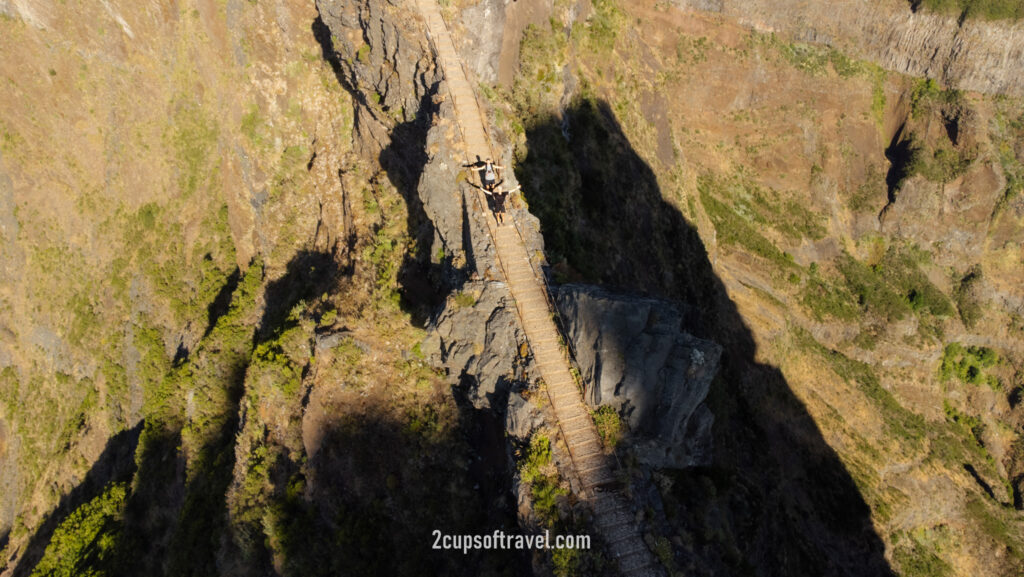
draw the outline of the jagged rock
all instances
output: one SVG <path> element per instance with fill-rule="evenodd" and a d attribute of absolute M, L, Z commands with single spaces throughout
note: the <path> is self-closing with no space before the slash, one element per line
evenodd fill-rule
<path fill-rule="evenodd" d="M 1006 179 L 993 163 L 974 163 L 964 176 L 944 184 L 929 182 L 922 177 L 910 178 L 899 191 L 894 201 L 885 210 L 881 219 L 881 231 L 916 242 L 944 247 L 937 256 L 937 261 L 949 265 L 958 265 L 962 254 L 981 255 L 988 235 L 989 219 L 1005 187 Z"/>
<path fill-rule="evenodd" d="M 461 195 L 456 180 L 460 168 L 457 162 L 461 155 L 454 147 L 455 134 L 458 130 L 455 122 L 453 105 L 450 99 L 445 99 L 434 116 L 433 123 L 426 136 L 426 148 L 428 155 L 428 160 L 422 171 L 417 189 L 417 193 L 427 216 L 433 223 L 440 246 L 434 245 L 434 251 L 441 247 L 448 254 L 462 249 L 463 216 Z"/>
<path fill-rule="evenodd" d="M 337 347 L 345 338 L 351 336 L 351 331 L 344 329 L 338 331 L 315 335 L 315 349 L 317 353 Z M 359 347 L 364 350 L 365 346 L 364 345 Z"/>
<path fill-rule="evenodd" d="M 858 0 L 812 3 L 795 0 L 757 0 L 741 2 L 727 2 L 723 0 L 673 0 L 674 4 L 684 8 L 725 14 L 750 27 L 763 32 L 783 32 L 800 41 L 811 41 L 840 46 L 894 71 L 919 76 L 929 76 L 961 89 L 992 93 L 1024 94 L 1024 76 L 1018 73 L 1024 66 L 1024 44 L 1021 24 L 1007 21 L 988 21 L 982 18 L 960 21 L 955 14 L 943 15 L 911 10 L 911 4 L 903 0 L 892 0 L 868 3 Z"/>
<path fill-rule="evenodd" d="M 332 45 L 338 56 L 337 61 L 350 88 L 359 92 L 365 100 L 375 100 L 384 111 L 405 122 L 414 120 L 423 100 L 441 79 L 442 74 L 434 64 L 428 38 L 423 28 L 415 4 L 397 0 L 386 3 L 367 0 L 355 2 L 336 0 L 318 0 L 317 5 L 321 18 L 330 31 Z"/>
<path fill-rule="evenodd" d="M 639 459 L 655 467 L 684 467 L 707 462 L 710 458 L 711 442 L 709 431 L 714 417 L 703 403 L 719 365 L 721 347 L 713 342 L 697 338 L 682 330 L 683 314 L 675 305 L 655 299 L 616 295 L 595 287 L 580 285 L 563 285 L 556 291 L 555 299 L 585 383 L 585 401 L 592 406 L 607 404 L 617 409 L 633 434 L 632 443 Z"/>
<path fill-rule="evenodd" d="M 506 18 L 506 2 L 502 0 L 484 0 L 463 10 L 459 14 L 465 29 L 461 53 L 464 60 L 480 81 L 492 84 L 497 81 L 499 64 Z"/>
<path fill-rule="evenodd" d="M 539 407 L 519 394 L 510 394 L 507 406 L 505 428 L 509 435 L 521 440 L 527 440 L 532 432 L 543 425 L 544 417 Z"/>
<path fill-rule="evenodd" d="M 421 348 L 433 366 L 445 367 L 449 374 L 459 379 L 468 400 L 476 407 L 503 411 L 505 400 L 516 373 L 519 345 L 526 340 L 516 319 L 516 312 L 506 285 L 500 282 L 473 281 L 464 284 L 461 293 L 475 298 L 475 303 L 469 306 L 462 297 L 450 297 Z"/>

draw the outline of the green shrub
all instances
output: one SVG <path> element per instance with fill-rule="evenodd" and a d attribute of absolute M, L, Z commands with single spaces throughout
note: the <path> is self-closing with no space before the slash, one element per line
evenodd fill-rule
<path fill-rule="evenodd" d="M 599 51 L 609 51 L 614 48 L 619 32 L 623 25 L 626 17 L 618 5 L 616 0 L 592 0 L 594 11 L 587 25 L 587 37 L 592 47 Z"/>
<path fill-rule="evenodd" d="M 969 328 L 973 328 L 981 318 L 983 314 L 979 296 L 982 279 L 982 270 L 980 265 L 975 265 L 960 280 L 954 289 L 953 295 L 962 322 Z"/>
<path fill-rule="evenodd" d="M 302 373 L 305 363 L 293 358 L 286 349 L 290 340 L 305 337 L 305 330 L 300 326 L 295 326 L 258 345 L 253 353 L 250 370 L 259 372 L 273 380 L 286 396 L 292 397 L 300 390 L 302 379 Z"/>
<path fill-rule="evenodd" d="M 924 418 L 900 405 L 894 396 L 883 387 L 870 365 L 847 357 L 838 351 L 828 349 L 819 343 L 803 329 L 793 329 L 793 338 L 796 345 L 826 361 L 834 372 L 847 383 L 855 384 L 877 407 L 891 434 L 905 440 L 917 441 L 925 437 L 926 429 Z"/>
<path fill-rule="evenodd" d="M 1016 520 L 1007 521 L 1006 517 L 1015 514 L 1012 509 L 1008 512 L 994 507 L 984 500 L 976 498 L 968 501 L 966 508 L 968 515 L 979 524 L 984 532 L 994 541 L 1002 546 L 1014 562 L 1019 563 L 1022 556 L 1021 545 L 1017 533 Z"/>
<path fill-rule="evenodd" d="M 845 285 L 831 283 L 821 278 L 817 273 L 817 268 L 812 266 L 812 272 L 809 277 L 801 292 L 801 302 L 817 320 L 824 320 L 829 317 L 844 320 L 851 320 L 857 318 L 859 311 L 854 304 L 854 299 Z"/>
<path fill-rule="evenodd" d="M 858 304 L 867 310 L 871 311 L 888 320 L 900 320 L 911 310 L 906 300 L 891 287 L 880 272 L 881 266 L 870 267 L 848 255 L 843 255 L 836 264 L 845 279 L 847 286 L 856 299 Z"/>
<path fill-rule="evenodd" d="M 559 486 L 557 477 L 550 475 L 543 475 L 533 479 L 530 488 L 534 511 L 541 522 L 548 526 L 555 524 L 559 519 L 558 506 L 558 498 L 567 494 L 567 491 Z"/>
<path fill-rule="evenodd" d="M 569 577 L 583 574 L 580 572 L 581 560 L 581 552 L 577 549 L 562 548 L 551 550 L 554 576 L 559 577 Z"/>
<path fill-rule="evenodd" d="M 170 133 L 170 144 L 176 158 L 175 164 L 179 170 L 179 186 L 185 198 L 191 196 L 208 176 L 211 166 L 210 157 L 217 139 L 218 129 L 215 121 L 201 103 L 188 96 L 182 96 L 176 104 L 172 120 L 173 124 Z"/>
<path fill-rule="evenodd" d="M 953 342 L 947 345 L 944 350 L 939 369 L 940 380 L 945 382 L 954 377 L 963 382 L 975 385 L 985 384 L 996 390 L 1000 390 L 1003 386 L 997 376 L 986 374 L 985 370 L 996 366 L 1000 361 L 999 355 L 992 349 L 985 347 L 972 346 L 964 348 L 960 343 Z"/>
<path fill-rule="evenodd" d="M 536 432 L 531 438 L 524 458 L 521 462 L 519 468 L 521 477 L 523 481 L 529 483 L 542 475 L 540 469 L 547 466 L 551 460 L 551 455 L 550 440 L 544 435 Z"/>
<path fill-rule="evenodd" d="M 698 189 L 702 205 L 715 227 L 718 241 L 725 245 L 741 246 L 756 255 L 764 258 L 781 269 L 793 269 L 797 266 L 769 240 L 759 233 L 751 223 L 723 201 L 716 198 L 713 191 L 721 191 L 722 184 L 709 175 L 702 175 L 698 180 Z"/>
<path fill-rule="evenodd" d="M 336 309 L 330 308 L 322 314 L 318 323 L 318 326 L 323 327 L 328 327 L 333 325 L 336 321 L 338 317 L 338 313 Z"/>
<path fill-rule="evenodd" d="M 455 304 L 460 308 L 473 307 L 476 303 L 476 298 L 472 294 L 459 291 L 454 298 Z"/>
<path fill-rule="evenodd" d="M 261 118 L 258 107 L 253 105 L 246 114 L 243 115 L 240 128 L 242 133 L 249 141 L 254 146 L 261 149 L 267 145 L 269 139 L 265 136 L 266 126 L 265 121 Z"/>
<path fill-rule="evenodd" d="M 952 574 L 952 568 L 948 563 L 936 555 L 934 551 L 924 546 L 911 536 L 908 543 L 902 543 L 894 549 L 893 556 L 902 575 L 918 577 L 944 577 Z"/>
<path fill-rule="evenodd" d="M 101 495 L 82 505 L 64 519 L 54 532 L 42 558 L 31 573 L 32 577 L 98 577 L 117 574 L 116 568 L 118 548 L 121 537 L 121 521 L 126 495 L 125 484 L 115 483 L 108 486 Z"/>
<path fill-rule="evenodd" d="M 620 417 L 615 408 L 609 405 L 601 405 L 591 413 L 598 432 L 605 446 L 614 449 L 621 439 L 622 429 L 622 425 Z"/>
<path fill-rule="evenodd" d="M 828 49 L 814 45 L 799 43 L 792 44 L 779 44 L 779 50 L 785 60 L 798 69 L 813 75 L 823 74 L 830 60 L 830 55 Z"/>
<path fill-rule="evenodd" d="M 371 45 L 363 43 L 357 51 L 356 57 L 359 62 L 364 64 L 369 62 L 369 60 L 371 49 Z"/>
<path fill-rule="evenodd" d="M 931 256 L 914 248 L 901 248 L 893 245 L 886 253 L 881 263 L 881 273 L 894 290 L 905 298 L 912 311 L 919 314 L 925 312 L 938 317 L 951 316 L 954 312 L 952 304 L 942 291 L 935 286 L 918 266 L 918 260 L 926 262 Z"/>

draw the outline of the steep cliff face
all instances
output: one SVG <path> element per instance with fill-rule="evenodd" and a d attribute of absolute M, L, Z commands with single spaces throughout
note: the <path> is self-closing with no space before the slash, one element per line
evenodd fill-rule
<path fill-rule="evenodd" d="M 944 15 L 912 10 L 910 3 L 898 0 L 867 2 L 856 0 L 822 3 L 792 2 L 714 2 L 675 0 L 674 5 L 695 10 L 724 14 L 744 25 L 762 32 L 780 32 L 798 41 L 833 45 L 875 62 L 892 71 L 918 76 L 928 76 L 960 89 L 999 94 L 1024 95 L 1024 84 L 1017 73 L 1024 65 L 1024 23 L 975 19 L 962 20 L 955 15 Z"/>
<path fill-rule="evenodd" d="M 652 474 L 672 527 L 675 561 L 713 575 L 753 565 L 758 572 L 865 574 L 943 572 L 1015 573 L 1014 551 L 1020 548 L 1021 416 L 1021 261 L 1021 103 L 1016 98 L 1016 24 L 953 19 L 911 11 L 906 3 L 731 5 L 727 2 L 668 3 L 558 2 L 532 6 L 550 10 L 550 21 L 524 31 L 515 79 L 489 94 L 531 209 L 540 219 L 553 272 L 560 279 L 595 283 L 695 305 L 684 329 L 723 344 L 722 376 L 711 385 L 707 401 L 714 415 L 712 468 Z M 999 93 L 999 98 L 952 90 L 886 69 L 931 75 L 956 87 Z M 711 525 L 724 531 L 713 548 L 692 543 Z"/>
<path fill-rule="evenodd" d="M 56 9 L 45 1 L 0 4 L 3 91 L 0 119 L 0 203 L 3 270 L 0 360 L 0 573 L 184 574 L 486 573 L 497 567 L 520 568 L 529 562 L 516 554 L 458 557 L 433 554 L 396 556 L 393 551 L 419 549 L 419 529 L 436 523 L 458 532 L 509 524 L 509 478 L 488 473 L 508 463 L 480 462 L 467 430 L 479 425 L 462 417 L 445 384 L 416 351 L 425 334 L 410 319 L 432 309 L 433 292 L 459 273 L 431 271 L 433 229 L 415 190 L 433 142 L 426 139 L 438 81 L 421 32 L 401 5 L 378 2 L 329 7 L 234 2 L 137 5 L 107 2 Z M 332 38 L 324 20 L 351 18 L 356 38 Z M 390 535 L 395 538 L 365 542 L 368 535 Z"/>
<path fill-rule="evenodd" d="M 621 415 L 630 432 L 630 453 L 646 464 L 658 468 L 682 468 L 710 464 L 713 450 L 711 432 L 714 417 L 704 402 L 712 381 L 718 371 L 721 347 L 709 341 L 696 338 L 683 331 L 684 319 L 679 309 L 667 302 L 612 294 L 593 287 L 569 284 L 558 287 L 556 302 L 581 372 L 586 402 L 594 408 L 607 404 Z"/>
<path fill-rule="evenodd" d="M 62 501 L 68 506 L 78 505 L 70 496 L 111 443 L 146 419 L 160 383 L 172 363 L 183 363 L 212 329 L 249 261 L 259 255 L 271 278 L 280 275 L 299 246 L 330 252 L 353 232 L 338 169 L 346 165 L 346 141 L 351 133 L 350 104 L 319 57 L 320 48 L 308 31 L 316 12 L 295 2 L 260 8 L 243 2 L 140 5 L 115 1 L 62 6 L 47 2 L 7 2 L 0 7 L 3 90 L 0 117 L 0 194 L 3 266 L 0 361 L 3 373 L 0 418 L 5 440 L 0 455 L 3 489 L 0 529 L 9 556 L 23 552 L 29 537 Z"/>
<path fill-rule="evenodd" d="M 59 4 L 42 0 L 0 2 L 0 348 L 0 570 L 5 574 L 480 574 L 612 571 L 600 552 L 575 557 L 494 552 L 446 555 L 424 549 L 423 529 L 590 532 L 588 511 L 567 494 L 574 480 L 485 232 L 486 209 L 473 200 L 446 90 L 412 1 L 217 2 Z M 1024 271 L 1024 105 L 1014 98 L 951 91 L 883 68 L 931 75 L 953 86 L 1012 95 L 1020 92 L 1018 26 L 910 13 L 903 2 L 778 3 L 452 0 L 444 9 L 505 154 L 506 178 L 526 191 L 511 211 L 536 259 L 562 287 L 560 314 L 588 382 L 586 391 L 608 451 L 616 451 L 647 542 L 669 570 L 688 574 L 1017 575 L 1022 551 Z"/>

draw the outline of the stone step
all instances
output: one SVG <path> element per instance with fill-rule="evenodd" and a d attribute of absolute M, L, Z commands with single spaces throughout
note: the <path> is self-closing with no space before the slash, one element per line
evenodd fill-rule
<path fill-rule="evenodd" d="M 558 389 L 557 397 L 568 394 L 572 395 L 571 399 L 579 399 L 579 395 L 577 386 L 571 375 L 566 372 L 560 372 L 557 374 L 553 374 L 549 383 L 549 390 L 553 390 Z M 570 399 L 560 399 L 564 402 Z"/>
<path fill-rule="evenodd" d="M 635 535 L 623 540 L 610 547 L 613 557 L 617 558 L 621 558 L 632 555 L 638 552 L 643 553 L 646 557 L 650 553 L 643 539 Z"/>
<path fill-rule="evenodd" d="M 626 509 L 619 509 L 608 512 L 596 519 L 596 524 L 600 530 L 611 529 L 623 525 L 631 525 L 635 524 L 635 517 Z"/>
<path fill-rule="evenodd" d="M 562 419 L 558 415 L 569 407 L 580 404 L 581 402 L 578 395 L 573 388 L 573 389 L 565 391 L 565 390 L 560 391 L 556 396 L 549 395 L 551 401 L 556 414 L 556 418 Z M 568 387 L 560 387 L 560 389 L 565 389 Z"/>
<path fill-rule="evenodd" d="M 595 452 L 589 448 L 585 450 L 576 450 L 576 446 L 570 446 L 570 452 L 573 458 L 574 466 L 581 476 L 598 476 L 611 475 L 611 469 L 606 457 L 603 452 Z"/>
<path fill-rule="evenodd" d="M 617 481 L 611 472 L 606 468 L 586 474 L 578 474 L 584 487 L 589 490 L 596 488 L 614 485 Z"/>
<path fill-rule="evenodd" d="M 563 432 L 575 431 L 588 428 L 591 424 L 585 419 L 576 418 L 567 421 L 560 419 L 561 423 L 561 427 Z"/>
<path fill-rule="evenodd" d="M 552 381 L 549 385 L 549 393 L 552 397 L 552 401 L 565 400 L 579 400 L 579 394 L 575 386 L 575 383 L 564 381 L 563 382 Z M 557 386 L 561 389 L 564 382 L 565 390 L 559 390 L 557 392 L 553 392 L 552 386 Z"/>
<path fill-rule="evenodd" d="M 534 296 L 535 297 L 525 297 L 521 300 L 516 301 L 527 304 L 519 309 L 521 313 L 521 319 L 524 325 L 529 325 L 538 333 L 537 336 L 546 336 L 557 339 L 557 335 L 546 299 Z"/>
<path fill-rule="evenodd" d="M 564 430 L 576 430 L 582 428 L 588 428 L 594 425 L 588 414 L 578 410 L 579 404 L 575 403 L 560 410 L 556 407 L 556 415 L 561 423 Z"/>
<path fill-rule="evenodd" d="M 597 437 L 590 431 L 584 430 L 562 433 L 566 440 L 567 445 L 572 446 L 580 446 Z"/>
<path fill-rule="evenodd" d="M 571 398 L 559 398 L 554 407 L 558 419 L 566 419 L 574 417 L 582 412 L 588 413 L 584 407 L 578 395 L 577 393 Z M 560 388 L 572 390 L 575 394 L 576 390 L 575 386 L 570 385 L 564 381 Z"/>
<path fill-rule="evenodd" d="M 595 443 L 585 443 L 574 448 L 574 452 L 575 458 L 581 459 L 585 459 L 595 455 L 599 455 L 603 454 L 600 446 Z"/>
<path fill-rule="evenodd" d="M 558 340 L 555 336 L 549 335 L 542 335 L 535 339 L 535 342 L 538 347 L 545 347 L 549 346 L 558 347 Z"/>
<path fill-rule="evenodd" d="M 508 280 L 513 283 L 530 283 L 535 282 L 536 278 L 532 270 L 515 270 L 513 269 L 508 271 Z"/>
<path fill-rule="evenodd" d="M 603 527 L 599 527 L 599 531 L 604 538 L 606 542 L 610 544 L 610 549 L 614 546 L 613 544 L 636 535 L 637 530 L 633 523 L 620 524 L 622 525 Z"/>
<path fill-rule="evenodd" d="M 584 418 L 587 422 L 591 422 L 590 417 L 590 412 L 580 403 L 571 403 L 558 410 L 558 418 L 568 421 Z"/>
<path fill-rule="evenodd" d="M 558 378 L 562 380 L 565 376 L 564 371 L 564 365 L 559 355 L 555 354 L 551 351 L 539 347 L 534 350 L 536 363 L 538 367 L 543 373 L 548 375 L 551 380 Z"/>
<path fill-rule="evenodd" d="M 595 515 L 599 516 L 611 513 L 618 510 L 624 510 L 628 509 L 628 504 L 615 493 L 599 493 L 598 496 L 591 501 L 591 505 Z"/>
<path fill-rule="evenodd" d="M 575 464 L 580 475 L 605 474 L 610 473 L 610 464 L 603 454 L 599 455 L 593 455 L 585 457 L 580 456 Z"/>
<path fill-rule="evenodd" d="M 652 566 L 654 560 L 650 552 L 646 548 L 642 551 L 637 551 L 630 555 L 618 559 L 618 563 L 620 571 L 627 574 L 632 574 L 632 572 L 641 570 Z"/>

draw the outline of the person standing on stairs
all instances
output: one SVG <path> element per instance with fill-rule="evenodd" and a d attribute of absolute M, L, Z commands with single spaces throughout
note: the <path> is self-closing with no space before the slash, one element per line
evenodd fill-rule
<path fill-rule="evenodd" d="M 482 187 L 487 191 L 493 191 L 498 184 L 498 177 L 499 171 L 504 170 L 505 167 L 494 164 L 490 156 L 482 162 L 477 155 L 477 161 L 463 166 L 477 169 Z"/>
<path fill-rule="evenodd" d="M 505 192 L 500 184 L 490 189 L 485 189 L 485 193 L 491 198 L 492 202 L 493 210 L 496 220 L 499 225 L 503 225 L 503 219 L 505 211 L 505 204 L 507 197 L 510 193 L 518 191 L 521 187 L 518 185 L 513 189 Z"/>

